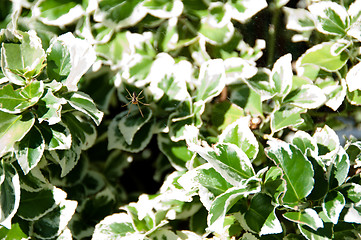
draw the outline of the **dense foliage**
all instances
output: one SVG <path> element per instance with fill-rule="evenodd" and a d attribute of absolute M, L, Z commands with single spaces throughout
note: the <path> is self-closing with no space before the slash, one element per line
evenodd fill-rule
<path fill-rule="evenodd" d="M 361 180 L 358 169 L 361 165 L 361 135 L 358 130 L 361 120 L 361 0 L 326 1 L 304 0 L 290 2 L 286 0 L 226 0 L 222 1 L 188 0 L 5 0 L 0 2 L 0 28 L 1 60 L 0 83 L 0 233 L 1 239 L 193 239 L 361 239 Z"/>

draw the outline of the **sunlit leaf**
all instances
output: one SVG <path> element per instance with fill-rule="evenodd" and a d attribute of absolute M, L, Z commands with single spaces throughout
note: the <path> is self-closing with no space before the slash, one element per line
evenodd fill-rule
<path fill-rule="evenodd" d="M 268 157 L 272 159 L 277 166 L 282 170 L 283 174 L 283 178 L 286 182 L 286 187 L 287 189 L 282 199 L 284 203 L 292 205 L 296 204 L 309 194 L 312 191 L 314 182 L 313 175 L 314 173 L 311 162 L 308 161 L 299 149 L 292 145 L 282 141 L 274 139 L 269 141 L 268 143 L 270 147 L 266 148 L 266 153 Z"/>

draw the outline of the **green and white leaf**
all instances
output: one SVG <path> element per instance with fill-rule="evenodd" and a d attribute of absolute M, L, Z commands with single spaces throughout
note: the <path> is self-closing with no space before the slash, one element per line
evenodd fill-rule
<path fill-rule="evenodd" d="M 149 122 L 152 116 L 152 111 L 148 109 L 143 112 L 144 117 L 139 118 L 139 114 L 137 113 L 138 109 L 135 109 L 136 113 L 132 112 L 128 115 L 123 117 L 118 121 L 117 126 L 124 138 L 125 142 L 129 145 L 131 145 L 136 134 L 145 124 Z"/>
<path fill-rule="evenodd" d="M 54 191 L 54 198 L 59 202 L 57 206 L 50 212 L 38 220 L 31 222 L 32 235 L 37 236 L 35 237 L 46 239 L 53 238 L 59 236 L 66 228 L 68 223 L 74 214 L 77 207 L 77 201 L 67 200 L 63 198 L 66 194 L 64 195 L 62 190 Z M 46 229 L 46 231 L 43 230 Z"/>
<path fill-rule="evenodd" d="M 317 30 L 325 34 L 344 36 L 349 25 L 349 17 L 346 9 L 342 6 L 334 2 L 328 1 L 323 1 L 321 2 L 315 3 L 309 6 L 308 8 L 311 13 L 316 18 L 316 22 L 315 20 Z"/>
<path fill-rule="evenodd" d="M 329 85 L 323 87 L 321 86 L 322 92 L 326 95 L 327 99 L 325 105 L 329 107 L 333 110 L 336 111 L 342 104 L 345 99 L 347 90 L 346 81 L 343 79 L 341 79 L 340 83 L 339 83 L 332 81 L 331 80 Z"/>
<path fill-rule="evenodd" d="M 62 150 L 69 149 L 71 146 L 72 140 L 70 132 L 68 128 L 62 123 L 58 123 L 53 125 L 47 126 L 40 125 L 40 129 L 43 137 L 45 141 L 45 148 L 50 151 L 53 150 Z"/>
<path fill-rule="evenodd" d="M 97 124 L 95 125 L 99 125 L 103 117 L 103 112 L 99 111 L 96 106 L 94 102 L 89 95 L 86 94 L 82 92 L 72 92 L 68 93 L 63 95 L 63 96 L 71 106 L 77 110 L 82 112 L 91 118 Z"/>
<path fill-rule="evenodd" d="M 272 71 L 270 77 L 270 81 L 269 83 L 271 87 L 272 91 L 282 98 L 283 98 L 291 91 L 292 85 L 292 78 L 293 76 L 291 63 L 292 59 L 292 55 L 290 54 L 286 54 L 278 59 L 275 63 L 272 69 Z"/>
<path fill-rule="evenodd" d="M 28 113 L 21 115 L 14 115 L 10 114 L 0 111 L 0 120 L 1 118 L 0 127 L 0 156 L 2 156 L 6 153 L 14 150 L 14 146 L 15 142 L 20 141 L 28 132 L 32 127 L 35 121 L 34 114 Z"/>
<path fill-rule="evenodd" d="M 265 149 L 267 155 L 283 172 L 283 178 L 286 182 L 286 191 L 282 199 L 285 205 L 289 205 L 292 206 L 296 205 L 312 191 L 314 183 L 313 177 L 314 173 L 311 162 L 306 158 L 300 150 L 291 144 L 275 139 L 268 141 L 269 147 Z"/>
<path fill-rule="evenodd" d="M 4 175 L 3 181 L 1 182 L 0 189 L 0 225 L 1 225 L 9 229 L 11 228 L 11 222 L 18 209 L 20 200 L 20 185 L 19 176 L 15 168 L 9 163 L 7 163 L 2 160 L 0 165 L 2 175 Z"/>
<path fill-rule="evenodd" d="M 111 28 L 117 30 L 128 27 L 133 26 L 143 19 L 147 13 L 147 8 L 143 6 L 144 2 L 140 0 L 128 1 L 106 0 L 102 0 L 98 2 L 98 7 L 94 14 L 94 19 L 96 22 L 100 22 Z"/>
<path fill-rule="evenodd" d="M 94 234 L 93 232 L 92 240 L 115 239 L 119 239 L 128 236 L 133 236 L 136 231 L 133 226 L 133 222 L 131 217 L 128 214 L 124 213 L 115 213 L 115 214 L 108 216 L 98 223 L 95 227 Z M 139 233 L 138 237 L 144 237 L 144 234 Z"/>
<path fill-rule="evenodd" d="M 36 112 L 38 121 L 41 123 L 41 122 L 46 121 L 49 125 L 53 125 L 59 123 L 61 120 L 61 115 L 62 105 L 66 104 L 68 102 L 63 98 L 59 98 L 55 96 L 54 96 L 53 92 L 46 88 L 46 92 L 40 100 L 38 101 L 37 106 Z"/>
<path fill-rule="evenodd" d="M 296 212 L 287 212 L 282 215 L 287 219 L 291 221 L 299 224 L 306 225 L 316 231 L 319 228 L 323 228 L 324 226 L 322 219 L 320 218 L 318 214 L 315 210 L 310 208 L 308 208 L 304 209 L 304 210 Z"/>
<path fill-rule="evenodd" d="M 249 208 L 244 215 L 244 219 L 248 227 L 254 232 L 258 233 L 259 235 L 276 234 L 281 233 L 283 230 L 280 222 L 275 214 L 275 208 L 272 204 L 271 197 L 263 193 L 257 193 L 251 200 Z"/>
<path fill-rule="evenodd" d="M 336 133 L 333 129 L 326 125 L 322 128 L 317 128 L 313 136 L 317 143 L 319 151 L 319 156 L 324 160 L 326 165 L 328 166 L 332 163 L 334 156 L 338 153 L 340 148 L 341 148 L 339 139 Z"/>
<path fill-rule="evenodd" d="M 208 102 L 212 100 L 215 96 L 219 95 L 225 86 L 226 79 L 225 78 L 225 70 L 223 60 L 219 59 L 214 60 L 210 60 L 206 62 L 201 66 L 199 75 L 197 83 L 197 93 L 195 101 L 203 100 L 204 102 Z"/>
<path fill-rule="evenodd" d="M 64 28 L 64 26 L 68 25 L 74 22 L 84 15 L 85 12 L 81 5 L 76 1 L 66 0 L 68 1 L 45 0 L 41 0 L 36 3 L 33 9 L 33 17 L 40 19 L 44 24 L 56 26 Z"/>
<path fill-rule="evenodd" d="M 226 75 L 226 84 L 228 85 L 234 83 L 238 83 L 244 79 L 248 79 L 252 77 L 256 74 L 258 70 L 253 61 L 242 59 L 244 58 L 235 57 L 231 57 L 233 58 L 228 58 L 224 60 L 224 63 Z"/>
<path fill-rule="evenodd" d="M 164 134 L 158 134 L 157 139 L 158 146 L 162 153 L 166 155 L 172 166 L 176 169 L 180 171 L 185 169 L 186 163 L 191 160 L 193 154 L 188 150 L 187 146 L 184 141 L 172 142 L 168 135 Z"/>
<path fill-rule="evenodd" d="M 334 72 L 340 69 L 345 65 L 348 60 L 348 54 L 344 51 L 337 54 L 333 51 L 334 42 L 325 42 L 314 46 L 309 49 L 297 60 L 296 64 L 296 68 L 299 75 L 303 75 L 305 71 L 305 67 L 308 65 L 314 65 L 318 66 L 322 69 L 329 72 Z"/>
<path fill-rule="evenodd" d="M 271 127 L 272 133 L 274 133 L 283 129 L 287 127 L 295 127 L 303 123 L 305 121 L 304 120 L 301 116 L 301 114 L 306 112 L 307 110 L 303 108 L 294 107 L 288 106 L 287 105 L 276 111 L 271 114 Z"/>
<path fill-rule="evenodd" d="M 43 155 L 45 148 L 45 142 L 40 130 L 35 126 L 24 136 L 21 141 L 16 143 L 15 148 L 15 154 L 18 162 L 25 175 L 32 169 L 37 165 Z"/>
<path fill-rule="evenodd" d="M 267 7 L 268 5 L 266 0 L 245 0 L 241 1 L 230 1 L 225 4 L 229 5 L 231 8 L 230 10 L 231 18 L 236 20 L 240 22 L 240 23 L 244 23 L 261 10 Z"/>
<path fill-rule="evenodd" d="M 147 0 L 143 2 L 143 5 L 149 14 L 158 18 L 164 19 L 171 18 L 179 17 L 183 11 L 183 5 L 182 1 L 178 0 L 167 1 Z"/>
<path fill-rule="evenodd" d="M 226 216 L 227 212 L 235 203 L 241 199 L 246 197 L 252 194 L 254 194 L 260 191 L 260 187 L 258 186 L 251 187 L 243 186 L 231 188 L 225 192 L 217 197 L 212 203 L 208 216 L 207 220 L 208 224 L 210 230 L 217 232 L 223 232 L 225 216 Z"/>
<path fill-rule="evenodd" d="M 71 63 L 70 71 L 66 78 L 60 80 L 63 84 L 63 85 L 67 87 L 69 91 L 77 91 L 78 89 L 77 85 L 80 79 L 88 70 L 92 66 L 96 59 L 96 55 L 95 51 L 92 46 L 88 41 L 74 37 L 73 33 L 67 33 L 60 36 L 54 40 L 54 42 L 59 41 L 62 45 L 66 46 L 67 51 L 69 51 L 70 57 L 70 65 Z M 67 61 L 69 60 L 67 56 L 67 52 L 64 53 L 65 49 L 62 49 L 62 57 L 66 58 L 62 59 L 57 59 L 56 64 L 59 68 L 59 61 L 67 66 L 61 67 L 62 71 L 68 72 L 70 70 L 66 70 L 69 68 Z M 62 73 L 57 70 L 58 74 Z M 58 57 L 54 57 L 55 60 Z M 61 61 L 65 59 L 65 62 Z"/>
<path fill-rule="evenodd" d="M 9 80 L 12 83 L 19 85 L 24 85 L 28 83 L 31 79 L 39 75 L 44 66 L 44 62 L 46 57 L 45 52 L 42 47 L 41 41 L 34 30 L 30 30 L 29 32 L 16 32 L 17 36 L 21 36 L 21 44 L 13 43 L 2 43 L 1 52 L 1 67 L 4 74 Z"/>
<path fill-rule="evenodd" d="M 37 220 L 44 216 L 55 208 L 59 203 L 60 205 L 61 200 L 66 198 L 66 193 L 59 189 L 55 187 L 51 189 L 42 189 L 41 191 L 33 192 L 29 192 L 22 189 L 21 196 L 20 206 L 17 213 L 22 219 L 32 221 Z"/>
<path fill-rule="evenodd" d="M 303 85 L 299 88 L 291 92 L 284 100 L 284 102 L 288 102 L 297 107 L 308 109 L 312 109 L 317 108 L 321 106 L 325 103 L 327 99 L 325 95 L 323 94 L 321 89 L 315 85 L 307 84 L 308 85 Z"/>
<path fill-rule="evenodd" d="M 210 4 L 207 15 L 202 16 L 200 28 L 198 31 L 198 33 L 200 36 L 205 38 L 207 42 L 213 45 L 220 45 L 225 43 L 230 40 L 234 33 L 234 27 L 231 21 L 231 17 L 230 12 L 222 3 L 218 2 L 219 3 L 214 3 Z"/>
<path fill-rule="evenodd" d="M 0 110 L 5 112 L 12 113 L 20 113 L 34 105 L 38 102 L 44 91 L 44 85 L 42 81 L 34 81 L 29 84 L 23 88 L 21 88 L 14 90 L 13 85 L 9 84 L 6 85 L 0 89 Z"/>
<path fill-rule="evenodd" d="M 249 159 L 253 159 L 257 156 L 259 148 L 259 144 L 256 138 L 252 132 L 249 127 L 249 123 L 250 119 L 246 117 L 239 119 L 233 123 L 227 126 L 219 137 L 219 143 L 230 143 L 234 144 L 240 148 L 246 154 Z"/>
<path fill-rule="evenodd" d="M 346 78 L 346 82 L 348 89 L 349 92 L 352 92 L 356 90 L 361 90 L 361 85 L 359 80 L 361 76 L 361 62 L 359 62 L 350 69 L 347 73 Z"/>
<path fill-rule="evenodd" d="M 336 191 L 330 191 L 326 196 L 322 204 L 322 207 L 323 211 L 326 215 L 331 221 L 332 223 L 337 224 L 341 212 L 345 206 L 346 202 L 345 198 L 344 197 L 340 192 Z"/>
<path fill-rule="evenodd" d="M 286 7 L 281 8 L 283 9 L 286 15 L 287 21 L 286 28 L 292 30 L 298 31 L 301 32 L 308 31 L 312 31 L 315 27 L 313 16 L 310 12 L 306 10 L 301 8 L 297 8 L 297 9 Z"/>
<path fill-rule="evenodd" d="M 203 158 L 209 162 L 216 171 L 220 173 L 228 182 L 234 186 L 242 185 L 242 182 L 254 176 L 255 172 L 251 163 L 249 159 L 245 153 L 239 148 L 235 145 L 230 143 L 218 143 L 212 147 L 206 146 L 200 146 L 196 144 L 188 144 L 190 150 L 199 154 Z"/>
<path fill-rule="evenodd" d="M 138 152 L 144 149 L 148 144 L 152 138 L 153 134 L 154 121 L 149 121 L 145 124 L 137 131 L 133 137 L 132 144 L 127 144 L 125 138 L 119 128 L 119 121 L 126 117 L 127 112 L 122 112 L 113 118 L 109 125 L 108 130 L 108 148 L 109 150 L 113 149 L 117 149 L 132 152 Z M 133 112 L 127 117 L 133 119 L 141 119 L 142 117 L 139 112 Z M 144 112 L 147 116 L 151 115 L 150 109 L 146 108 L 145 107 Z"/>

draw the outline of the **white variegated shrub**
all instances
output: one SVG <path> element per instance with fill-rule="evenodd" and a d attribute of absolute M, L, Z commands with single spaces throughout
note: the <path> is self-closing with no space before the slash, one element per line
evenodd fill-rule
<path fill-rule="evenodd" d="M 154 240 L 217 239 L 359 239 L 361 230 L 361 135 L 359 130 L 361 121 L 361 0 L 328 1 L 248 0 L 203 1 L 179 0 L 5 0 L 0 3 L 0 239 L 90 239 L 95 240 L 118 239 Z"/>

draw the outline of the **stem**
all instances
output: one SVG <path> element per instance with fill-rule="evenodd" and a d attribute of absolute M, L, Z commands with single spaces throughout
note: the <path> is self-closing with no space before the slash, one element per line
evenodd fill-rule
<path fill-rule="evenodd" d="M 275 52 L 276 38 L 277 27 L 279 20 L 280 10 L 275 4 L 269 9 L 271 9 L 272 15 L 272 21 L 269 27 L 269 46 L 268 51 L 267 66 L 271 67 L 273 65 L 274 61 Z"/>

